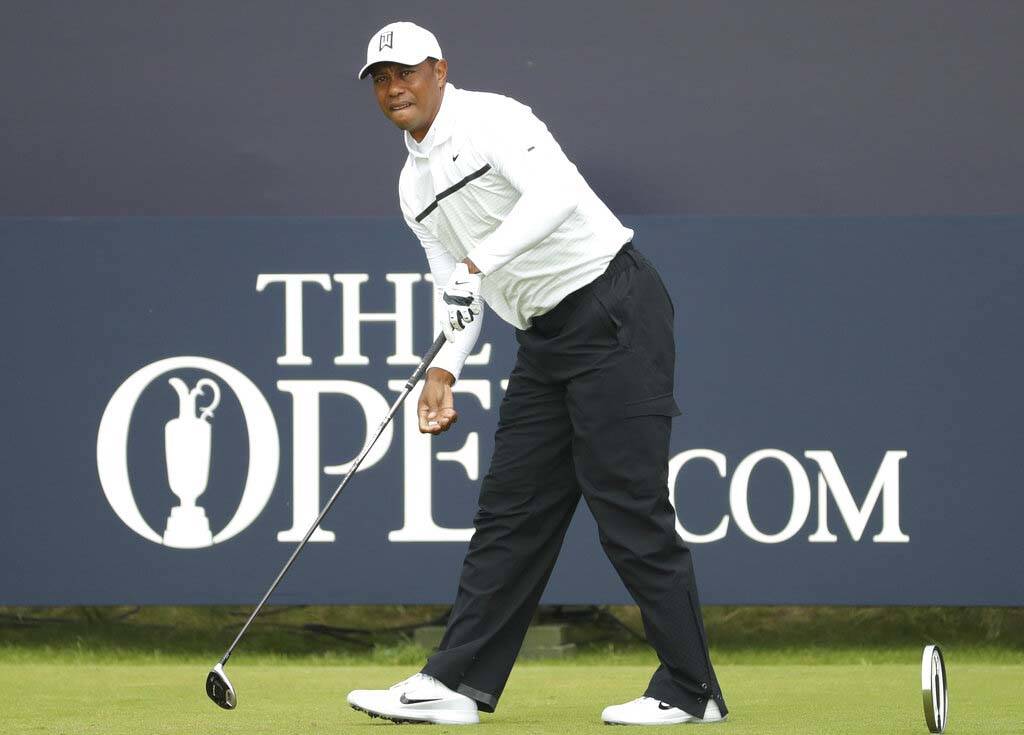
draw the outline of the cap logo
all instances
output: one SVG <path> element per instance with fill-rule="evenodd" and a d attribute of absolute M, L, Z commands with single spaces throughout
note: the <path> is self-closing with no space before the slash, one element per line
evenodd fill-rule
<path fill-rule="evenodd" d="M 380 34 L 379 41 L 379 46 L 378 51 L 381 51 L 385 48 L 393 48 L 393 31 L 388 31 L 388 32 Z"/>

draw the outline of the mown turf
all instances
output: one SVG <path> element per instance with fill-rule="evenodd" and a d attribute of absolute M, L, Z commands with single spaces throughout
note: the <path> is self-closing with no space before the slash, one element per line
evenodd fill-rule
<path fill-rule="evenodd" d="M 204 677 L 249 613 L 246 608 L 0 608 L 0 734 L 15 733 L 154 733 L 385 733 L 397 726 L 349 710 L 343 696 L 351 688 L 384 687 L 417 671 L 429 652 L 411 643 L 410 628 L 442 617 L 445 607 L 384 606 L 359 608 L 269 608 L 254 625 L 227 669 L 239 692 L 239 710 L 225 713 L 205 698 Z M 1024 733 L 1024 609 L 931 608 L 710 608 L 705 609 L 713 657 L 732 712 L 728 721 L 702 733 L 925 733 L 918 678 L 922 644 L 933 642 L 944 645 L 951 685 L 951 733 Z M 484 716 L 481 733 L 624 733 L 599 724 L 602 706 L 638 697 L 657 661 L 639 636 L 640 620 L 635 607 L 608 608 L 620 623 L 606 620 L 573 658 L 517 664 L 498 713 Z M 421 731 L 440 733 L 459 728 L 429 727 Z"/>
<path fill-rule="evenodd" d="M 398 726 L 352 711 L 343 700 L 349 688 L 386 686 L 410 674 L 410 667 L 231 663 L 228 669 L 240 697 L 237 711 L 224 712 L 207 700 L 202 686 L 207 666 L 187 664 L 55 664 L 6 661 L 0 664 L 0 731 L 7 733 L 129 734 L 230 733 L 385 733 Z M 727 722 L 699 730 L 721 734 L 838 734 L 925 733 L 917 661 L 907 664 L 719 665 L 719 676 L 732 711 Z M 520 664 L 514 671 L 497 713 L 484 716 L 480 731 L 491 734 L 611 732 L 598 720 L 602 706 L 638 696 L 650 672 L 650 666 L 593 663 L 585 664 Z M 950 662 L 951 704 L 949 733 L 1020 733 L 1024 727 L 1024 707 L 1020 700 L 1024 668 L 1018 665 L 961 664 Z M 424 732 L 471 732 L 463 728 L 430 726 Z"/>

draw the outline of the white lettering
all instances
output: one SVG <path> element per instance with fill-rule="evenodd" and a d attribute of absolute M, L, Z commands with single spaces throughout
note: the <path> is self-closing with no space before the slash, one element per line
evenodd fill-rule
<path fill-rule="evenodd" d="M 143 517 L 136 502 L 130 480 L 127 455 L 129 430 L 135 406 L 143 392 L 157 378 L 171 371 L 199 369 L 209 372 L 225 382 L 235 394 L 241 406 L 248 434 L 248 450 L 249 464 L 240 504 L 227 525 L 212 536 L 210 543 L 216 544 L 228 540 L 247 528 L 263 510 L 272 494 L 277 478 L 280 447 L 276 423 L 269 405 L 260 391 L 244 374 L 228 364 L 204 357 L 183 356 L 163 359 L 143 367 L 128 377 L 112 396 L 101 418 L 96 446 L 97 468 L 102 489 L 113 510 L 126 525 L 141 536 L 155 543 L 175 546 L 155 531 Z M 168 467 L 168 481 L 173 470 Z"/>
<path fill-rule="evenodd" d="M 320 512 L 320 396 L 324 394 L 346 395 L 356 400 L 362 410 L 364 420 L 357 423 L 364 438 L 360 453 L 365 450 L 371 438 L 371 418 L 383 419 L 390 408 L 384 398 L 374 389 L 364 384 L 345 380 L 280 380 L 276 386 L 283 392 L 290 393 L 293 398 L 293 514 L 292 527 L 277 534 L 279 542 L 300 542 Z M 393 425 L 389 423 L 380 438 L 367 455 L 358 471 L 365 471 L 380 461 L 389 449 L 393 435 Z M 355 458 L 349 462 L 323 468 L 324 474 L 341 475 L 348 472 Z M 334 542 L 334 533 L 317 527 L 309 541 Z"/>
<path fill-rule="evenodd" d="M 724 515 L 715 529 L 707 533 L 701 534 L 690 532 L 681 523 L 675 498 L 675 488 L 677 477 L 683 466 L 692 460 L 701 459 L 709 461 L 714 465 L 720 477 L 725 479 L 727 470 L 727 461 L 725 455 L 717 451 L 705 449 L 695 449 L 682 452 L 671 459 L 668 466 L 668 482 L 669 500 L 676 512 L 676 531 L 685 543 L 709 543 L 723 539 L 726 535 L 729 522 L 729 514 Z"/>
<path fill-rule="evenodd" d="M 802 527 L 809 513 L 811 496 L 809 480 L 802 466 L 796 459 L 787 453 L 776 449 L 763 449 L 750 454 L 739 463 L 730 484 L 730 506 L 737 525 L 743 533 L 753 540 L 768 544 L 780 543 L 789 539 Z M 752 521 L 749 510 L 748 484 L 753 470 L 761 461 L 771 459 L 781 462 L 790 475 L 793 494 L 792 510 L 788 521 L 782 530 L 774 534 L 767 534 L 759 530 Z"/>
<path fill-rule="evenodd" d="M 402 528 L 389 532 L 388 539 L 393 542 L 422 542 L 467 541 L 472 537 L 474 528 L 447 528 L 437 525 L 433 519 L 432 506 L 432 462 L 431 435 L 418 433 L 417 403 L 422 389 L 422 382 L 410 394 L 403 407 L 404 433 L 404 516 Z M 460 451 L 438 453 L 438 459 L 456 461 L 465 468 L 472 481 L 478 477 L 478 457 L 470 458 L 465 456 L 467 451 L 478 452 L 478 439 L 474 431 Z M 490 381 L 462 379 L 453 386 L 454 394 L 467 393 L 475 396 L 486 411 L 491 407 Z M 404 388 L 404 381 L 391 380 L 387 386 L 398 393 Z"/>
<path fill-rule="evenodd" d="M 899 462 L 909 454 L 905 451 L 895 450 L 887 451 L 871 484 L 862 506 L 858 508 L 846 481 L 831 451 L 813 450 L 805 452 L 805 456 L 817 463 L 820 469 L 818 476 L 818 528 L 808 539 L 813 543 L 835 543 L 838 537 L 830 531 L 828 525 L 828 494 L 830 489 L 840 513 L 853 541 L 859 541 L 864 531 L 868 520 L 880 497 L 882 498 L 882 530 L 872 537 L 872 541 L 887 543 L 907 543 L 911 538 L 900 530 L 899 479 Z"/>
<path fill-rule="evenodd" d="M 277 365 L 312 365 L 312 359 L 304 354 L 303 345 L 303 283 L 316 283 L 326 291 L 331 291 L 331 284 L 327 274 L 258 274 L 256 290 L 261 293 L 269 284 L 283 283 L 285 292 L 285 354 L 277 358 Z"/>
<path fill-rule="evenodd" d="M 395 326 L 395 353 L 385 358 L 388 365 L 417 365 L 420 358 L 413 352 L 413 285 L 421 280 L 421 275 L 416 273 L 388 273 L 385 279 L 395 286 L 395 312 L 361 312 L 361 285 L 370 279 L 366 273 L 350 274 L 334 274 L 334 280 L 341 284 L 342 314 L 342 354 L 334 358 L 335 365 L 369 365 L 369 358 L 361 353 L 361 323 L 366 322 L 393 322 Z"/>

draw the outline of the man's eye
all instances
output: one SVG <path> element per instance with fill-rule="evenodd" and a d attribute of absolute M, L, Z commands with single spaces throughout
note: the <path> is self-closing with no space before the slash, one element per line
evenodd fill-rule
<path fill-rule="evenodd" d="M 402 71 L 402 75 L 404 76 L 408 76 L 414 73 L 414 70 L 410 69 L 407 69 Z"/>

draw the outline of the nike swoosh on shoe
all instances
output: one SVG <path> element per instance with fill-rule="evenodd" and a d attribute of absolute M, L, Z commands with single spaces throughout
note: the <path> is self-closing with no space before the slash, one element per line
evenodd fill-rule
<path fill-rule="evenodd" d="M 404 692 L 400 697 L 400 702 L 405 705 L 439 701 L 442 699 L 440 698 L 414 699 L 409 699 Z"/>

